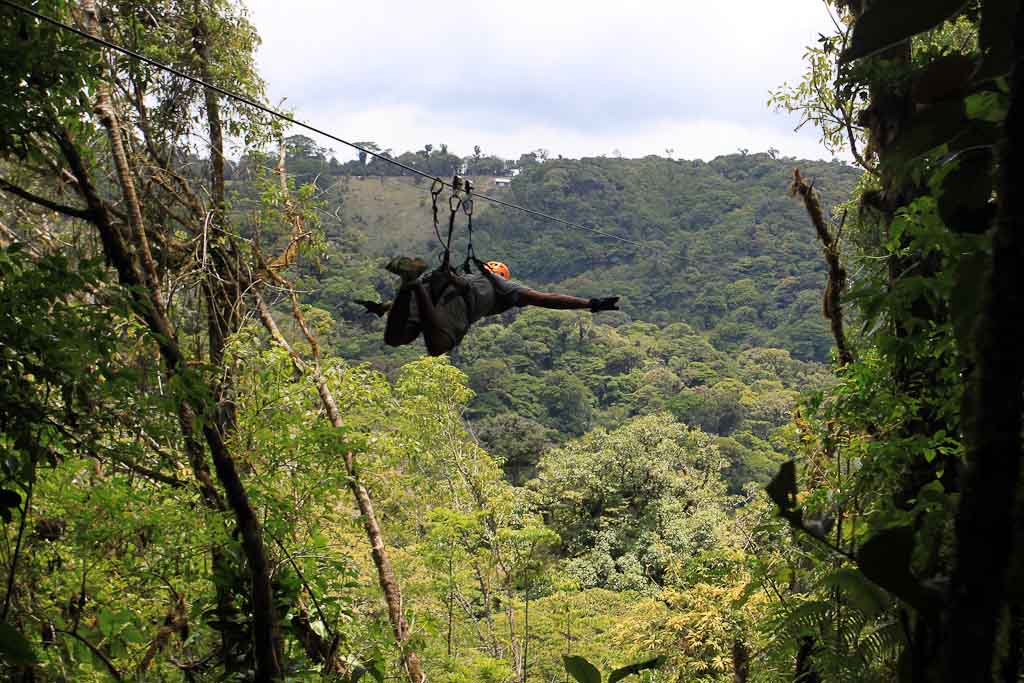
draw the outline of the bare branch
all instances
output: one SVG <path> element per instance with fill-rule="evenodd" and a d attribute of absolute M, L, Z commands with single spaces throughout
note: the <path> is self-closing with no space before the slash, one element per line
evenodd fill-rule
<path fill-rule="evenodd" d="M 356 500 L 364 528 L 371 546 L 371 552 L 378 575 L 378 580 L 388 607 L 389 617 L 396 640 L 402 652 L 402 657 L 410 683 L 422 683 L 426 680 L 418 655 L 409 647 L 410 629 L 404 615 L 400 587 L 395 577 L 369 493 L 359 480 L 352 451 L 346 451 L 344 461 L 349 487 Z M 321 373 L 318 361 L 310 366 L 297 354 L 280 332 L 260 292 L 260 285 L 255 285 L 253 291 L 259 317 L 275 342 L 287 351 L 297 372 L 310 372 L 323 406 L 332 425 L 339 430 L 343 427 L 343 421 L 333 395 Z M 297 298 L 292 290 L 293 313 L 314 349 L 318 348 L 315 338 L 310 332 L 297 304 Z M 270 276 L 281 283 L 285 281 L 271 271 Z"/>
<path fill-rule="evenodd" d="M 32 193 L 7 181 L 6 179 L 0 178 L 0 190 L 1 190 L 42 207 L 71 217 L 86 220 L 92 219 L 93 212 L 86 208 L 77 208 L 58 203 Z"/>
<path fill-rule="evenodd" d="M 56 632 L 73 637 L 87 647 L 96 657 L 102 661 L 114 679 L 120 682 L 124 680 L 123 676 L 103 651 L 86 639 L 73 631 L 55 629 Z"/>
<path fill-rule="evenodd" d="M 828 279 L 823 301 L 823 315 L 829 320 L 838 351 L 839 366 L 845 366 L 853 360 L 853 355 L 848 346 L 845 335 L 840 297 L 846 283 L 846 272 L 840 263 L 839 252 L 839 236 L 842 226 L 834 238 L 830 233 L 823 214 L 820 198 L 813 188 L 812 184 L 807 184 L 797 168 L 794 172 L 794 179 L 790 189 L 790 194 L 801 197 L 822 246 L 825 259 L 828 266 Z"/>

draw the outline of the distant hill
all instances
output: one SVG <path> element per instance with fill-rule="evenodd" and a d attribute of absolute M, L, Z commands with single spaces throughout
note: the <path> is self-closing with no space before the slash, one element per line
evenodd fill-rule
<path fill-rule="evenodd" d="M 782 347 L 801 360 L 827 360 L 831 342 L 819 309 L 825 268 L 815 236 L 801 205 L 786 194 L 793 169 L 799 167 L 824 195 L 827 207 L 849 194 L 860 173 L 846 164 L 775 159 L 766 154 L 733 154 L 706 162 L 649 157 L 641 159 L 593 158 L 570 160 L 527 161 L 509 188 L 494 190 L 492 178 L 476 178 L 478 190 L 640 243 L 628 244 L 478 201 L 474 220 L 478 255 L 508 262 L 515 278 L 534 286 L 589 296 L 619 294 L 627 319 L 665 324 L 682 321 L 707 336 L 716 348 L 734 351 L 754 347 Z M 435 256 L 440 249 L 430 226 L 429 182 L 417 178 L 327 176 L 320 180 L 333 222 L 327 225 L 328 236 L 338 248 L 334 264 L 313 278 L 340 277 L 366 294 L 389 295 L 390 279 L 378 271 L 382 258 L 398 253 Z M 313 295 L 326 309 L 341 312 L 339 302 Z M 464 217 L 459 217 L 456 249 L 464 248 Z M 442 206 L 442 223 L 447 221 L 447 205 Z"/>
<path fill-rule="evenodd" d="M 616 428 L 633 416 L 665 411 L 714 435 L 730 463 L 729 480 L 735 491 L 751 480 L 766 481 L 788 455 L 785 429 L 800 392 L 827 384 L 829 375 L 820 362 L 827 359 L 832 342 L 820 310 L 825 267 L 814 233 L 801 205 L 787 195 L 794 167 L 816 181 L 828 207 L 849 193 L 859 174 L 847 165 L 736 154 L 705 162 L 648 157 L 643 159 L 519 160 L 519 173 L 507 187 L 495 188 L 493 176 L 474 178 L 478 191 L 617 235 L 633 243 L 616 241 L 478 201 L 474 215 L 478 255 L 507 261 L 515 277 L 535 287 L 585 296 L 620 294 L 623 311 L 598 314 L 527 310 L 481 321 L 451 358 L 465 372 L 476 395 L 466 415 L 479 439 L 504 461 L 510 480 L 527 481 L 542 451 L 597 427 Z M 424 352 L 418 343 L 397 350 L 383 345 L 383 321 L 368 315 L 352 299 L 388 299 L 394 294 L 394 278 L 381 268 L 388 257 L 399 253 L 436 258 L 440 249 L 431 227 L 429 182 L 409 176 L 351 175 L 358 164 L 336 165 L 310 154 L 288 162 L 290 172 L 317 185 L 325 244 L 320 260 L 305 259 L 295 280 L 325 343 L 343 357 L 391 372 Z M 465 217 L 459 217 L 455 259 L 461 259 L 465 238 Z M 447 199 L 441 198 L 442 231 L 447 225 Z"/>
<path fill-rule="evenodd" d="M 708 163 L 670 160 L 656 157 L 629 160 L 602 158 L 532 164 L 511 185 L 513 201 L 642 243 L 641 248 L 503 211 L 481 217 L 477 223 L 489 239 L 479 240 L 492 253 L 506 256 L 524 280 L 589 295 L 612 293 L 623 295 L 623 310 L 633 319 L 659 323 L 683 322 L 707 333 L 714 346 L 727 351 L 756 346 L 785 348 L 800 359 L 822 361 L 828 358 L 830 341 L 819 310 L 825 269 L 814 233 L 801 205 L 787 195 L 794 167 L 800 167 L 824 194 L 827 206 L 848 196 L 860 173 L 844 164 L 771 159 L 767 154 L 721 156 Z"/>

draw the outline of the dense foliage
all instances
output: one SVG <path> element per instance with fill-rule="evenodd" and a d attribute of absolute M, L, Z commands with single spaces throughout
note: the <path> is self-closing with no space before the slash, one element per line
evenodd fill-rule
<path fill-rule="evenodd" d="M 209 91 L 111 55 L 5 7 L 0 10 L 0 232 L 0 675 L 14 681 L 445 681 L 449 683 L 771 681 L 1017 681 L 1024 662 L 1019 514 L 1024 326 L 1024 227 L 1015 191 L 1021 185 L 1024 24 L 1016 1 L 870 3 L 832 2 L 837 31 L 809 49 L 806 80 L 772 93 L 772 104 L 803 113 L 834 149 L 846 145 L 864 173 L 840 163 L 806 163 L 743 152 L 704 163 L 664 159 L 552 159 L 540 151 L 507 162 L 482 153 L 461 159 L 442 145 L 398 156 L 425 173 L 477 173 L 480 186 L 532 207 L 605 229 L 636 244 L 560 229 L 490 206 L 475 213 L 478 250 L 505 259 L 528 284 L 584 295 L 621 294 L 623 311 L 603 314 L 524 310 L 481 323 L 449 359 L 424 359 L 420 348 L 384 349 L 380 321 L 363 315 L 353 299 L 391 296 L 383 256 L 433 251 L 426 184 L 367 157 L 342 165 L 306 137 L 288 138 L 260 116 Z M 182 4 L 45 0 L 38 9 L 256 98 L 262 91 L 251 57 L 258 38 L 240 5 L 224 0 Z M 226 137 L 246 143 L 237 164 L 226 158 Z M 490 176 L 516 170 L 510 188 L 492 188 Z"/>
<path fill-rule="evenodd" d="M 474 225 L 478 248 L 508 259 L 517 277 L 537 288 L 589 296 L 621 294 L 623 312 L 595 316 L 539 311 L 510 312 L 497 321 L 482 321 L 451 359 L 468 374 L 476 395 L 468 411 L 475 433 L 493 454 L 502 456 L 513 482 L 526 481 L 545 447 L 598 426 L 613 427 L 631 416 L 665 411 L 714 435 L 730 464 L 729 480 L 735 492 L 748 480 L 768 481 L 786 449 L 772 434 L 787 423 L 800 391 L 819 388 L 829 380 L 822 366 L 806 360 L 827 358 L 829 339 L 820 314 L 823 264 L 799 206 L 782 193 L 792 162 L 765 154 L 738 154 L 718 158 L 709 164 L 657 158 L 636 159 L 539 160 L 529 155 L 512 165 L 521 171 L 502 196 L 590 225 L 617 225 L 616 233 L 639 241 L 639 248 L 555 225 L 525 221 L 521 214 L 493 210 L 480 200 Z M 296 280 L 311 311 L 339 355 L 391 371 L 420 354 L 419 347 L 397 350 L 383 345 L 383 323 L 368 315 L 352 300 L 392 296 L 394 279 L 379 267 L 395 251 L 434 254 L 427 187 L 399 177 L 351 178 L 352 165 L 331 165 L 328 152 L 300 136 L 290 139 L 286 163 L 321 184 L 316 196 L 325 241 L 323 257 Z M 806 162 L 806 169 L 837 197 L 857 176 L 843 164 Z M 252 183 L 237 181 L 241 208 L 253 194 Z M 693 258 L 666 257 L 668 239 Z M 460 217 L 456 249 L 464 243 L 464 219 Z M 552 184 L 556 178 L 571 178 L 572 187 Z"/>

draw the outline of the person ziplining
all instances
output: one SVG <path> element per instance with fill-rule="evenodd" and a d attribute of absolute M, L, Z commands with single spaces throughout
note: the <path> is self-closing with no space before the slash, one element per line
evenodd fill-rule
<path fill-rule="evenodd" d="M 386 314 L 385 343 L 396 347 L 412 343 L 422 334 L 428 354 L 435 356 L 449 352 L 460 343 L 473 324 L 483 317 L 500 314 L 514 307 L 534 306 L 561 310 L 588 309 L 592 312 L 618 309 L 618 297 L 585 299 L 567 295 L 535 291 L 511 279 L 508 267 L 501 262 L 491 261 L 484 263 L 480 273 L 460 274 L 454 271 L 438 269 L 426 274 L 427 263 L 420 258 L 396 257 L 387 264 L 386 269 L 400 277 L 401 284 L 394 302 L 379 303 L 368 301 L 356 301 L 378 317 Z"/>
<path fill-rule="evenodd" d="M 618 296 L 586 299 L 568 295 L 536 291 L 510 279 L 511 274 L 507 265 L 498 261 L 482 262 L 476 258 L 472 244 L 472 184 L 456 176 L 452 183 L 453 193 L 449 201 L 451 213 L 447 243 L 441 239 L 438 227 L 437 199 L 445 184 L 437 178 L 432 190 L 434 225 L 435 233 L 445 248 L 441 266 L 428 273 L 428 264 L 423 259 L 404 256 L 394 257 L 385 267 L 402 281 L 394 301 L 381 303 L 364 300 L 355 301 L 379 317 L 386 315 L 385 343 L 395 347 L 410 344 L 422 334 L 427 351 L 432 356 L 443 355 L 459 345 L 473 324 L 484 317 L 500 314 L 514 307 L 536 306 L 550 309 L 573 310 L 588 309 L 592 312 L 618 310 Z M 469 218 L 467 256 L 461 274 L 450 266 L 450 248 L 456 215 L 461 209 Z M 471 272 L 471 264 L 476 264 L 478 272 Z M 459 196 L 464 187 L 466 198 Z"/>

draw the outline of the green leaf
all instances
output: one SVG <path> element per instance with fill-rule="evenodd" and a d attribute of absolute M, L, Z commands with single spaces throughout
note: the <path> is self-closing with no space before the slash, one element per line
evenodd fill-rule
<path fill-rule="evenodd" d="M 116 624 L 115 615 L 107 609 L 101 609 L 97 616 L 98 625 L 101 632 L 104 636 L 108 637 L 112 635 Z"/>
<path fill-rule="evenodd" d="M 950 316 L 956 338 L 960 347 L 968 357 L 973 356 L 974 333 L 975 323 L 980 313 L 986 279 L 988 278 L 991 259 L 986 253 L 973 253 L 962 256 L 957 266 L 956 283 L 950 294 Z M 973 402 L 965 401 L 964 406 L 970 406 Z"/>
<path fill-rule="evenodd" d="M 885 2 L 875 2 L 860 16 L 855 25 L 849 46 L 841 57 L 840 64 L 868 56 L 908 39 L 917 34 L 933 28 L 956 14 L 968 4 L 963 0 L 892 0 Z"/>
<path fill-rule="evenodd" d="M 898 245 L 909 223 L 909 221 L 906 216 L 899 215 L 893 220 L 890 226 L 890 237 L 891 241 Z"/>
<path fill-rule="evenodd" d="M 385 673 L 382 661 L 378 659 L 375 659 L 366 663 L 367 670 L 377 683 L 384 683 L 385 679 Z"/>
<path fill-rule="evenodd" d="M 983 91 L 971 95 L 965 99 L 966 113 L 969 119 L 998 123 L 1005 121 L 1009 106 L 1009 97 L 1003 93 L 995 91 Z"/>
<path fill-rule="evenodd" d="M 612 671 L 608 679 L 608 683 L 614 683 L 630 675 L 638 674 L 642 671 L 658 668 L 666 661 L 666 657 L 662 655 L 649 660 L 628 665 Z"/>
<path fill-rule="evenodd" d="M 823 585 L 841 589 L 849 603 L 869 618 L 873 618 L 886 610 L 890 603 L 887 594 L 874 583 L 868 580 L 860 571 L 850 568 L 842 568 L 825 577 L 823 581 Z"/>
<path fill-rule="evenodd" d="M 563 662 L 565 670 L 579 683 L 601 683 L 601 677 L 599 671 L 586 659 L 580 656 L 569 656 L 563 655 Z"/>
<path fill-rule="evenodd" d="M 948 143 L 949 152 L 954 153 L 980 147 L 994 147 L 1001 140 L 1003 133 L 1001 125 L 979 120 L 968 120 L 964 130 Z"/>
<path fill-rule="evenodd" d="M 135 627 L 130 625 L 122 631 L 118 636 L 125 642 L 135 644 L 147 643 L 149 638 Z"/>
<path fill-rule="evenodd" d="M 12 626 L 6 623 L 0 623 L 0 655 L 11 664 L 30 664 L 36 661 L 36 655 L 29 641 L 17 630 Z"/>

